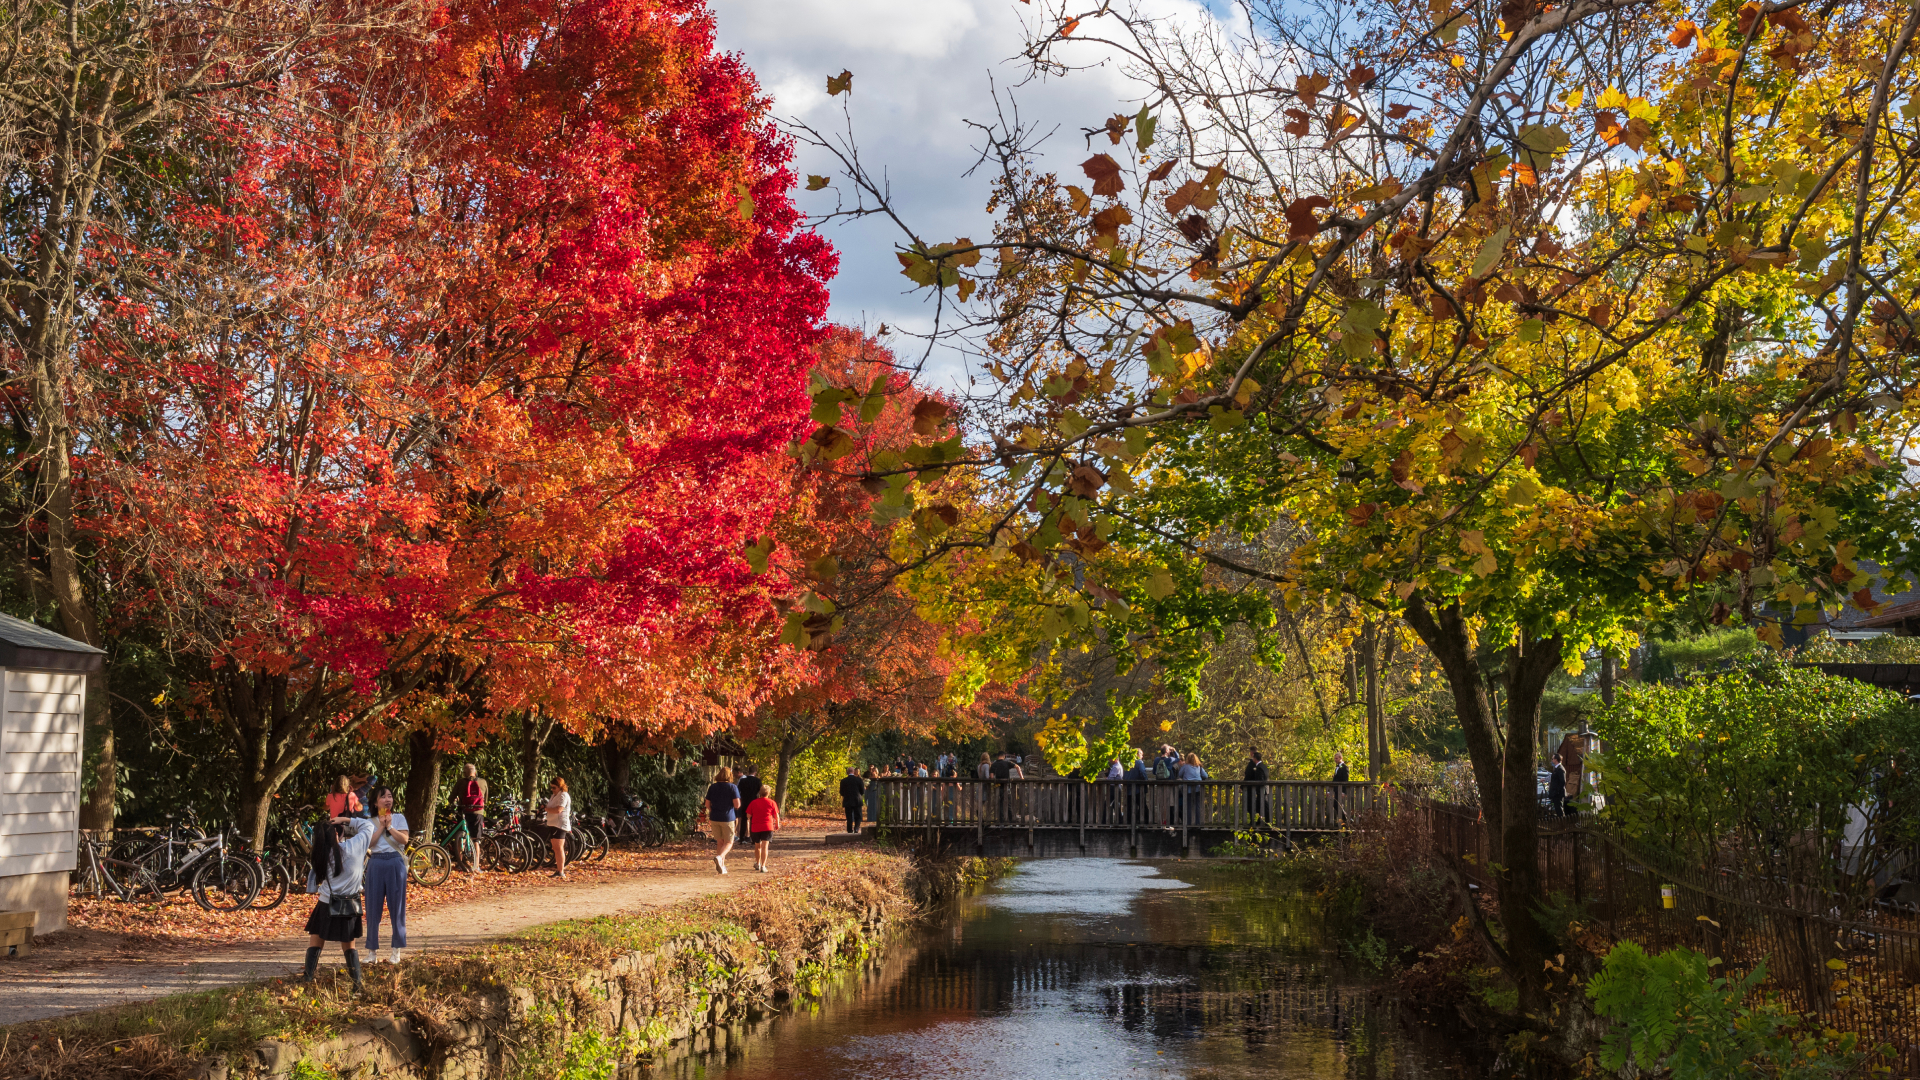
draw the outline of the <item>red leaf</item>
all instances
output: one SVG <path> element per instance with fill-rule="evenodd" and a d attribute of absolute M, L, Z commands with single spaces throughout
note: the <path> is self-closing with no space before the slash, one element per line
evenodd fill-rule
<path fill-rule="evenodd" d="M 1083 172 L 1093 181 L 1093 193 L 1097 196 L 1110 197 L 1119 195 L 1123 189 L 1123 180 L 1121 174 L 1121 167 L 1110 155 L 1102 153 L 1095 156 L 1082 163 Z"/>
<path fill-rule="evenodd" d="M 1289 240 L 1310 240 L 1318 234 L 1321 226 L 1314 216 L 1314 210 L 1330 208 L 1332 204 L 1329 199 L 1319 196 L 1311 196 L 1294 201 L 1288 206 L 1284 214 L 1290 225 Z"/>

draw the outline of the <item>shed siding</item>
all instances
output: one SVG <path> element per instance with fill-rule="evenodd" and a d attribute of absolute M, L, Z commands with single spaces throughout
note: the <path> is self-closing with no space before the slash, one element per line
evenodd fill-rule
<path fill-rule="evenodd" d="M 85 679 L 78 673 L 9 670 L 4 673 L 4 709 L 0 713 L 0 876 L 68 870 L 74 869 Z"/>

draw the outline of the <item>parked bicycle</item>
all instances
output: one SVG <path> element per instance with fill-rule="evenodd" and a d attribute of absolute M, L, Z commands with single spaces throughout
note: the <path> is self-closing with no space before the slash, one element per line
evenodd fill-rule
<path fill-rule="evenodd" d="M 187 891 L 204 910 L 227 912 L 242 910 L 254 902 L 263 884 L 262 870 L 255 860 L 230 849 L 224 830 L 210 835 L 198 828 L 196 816 L 189 810 L 180 825 L 169 824 L 146 837 L 133 835 L 115 843 L 111 858 L 141 865 L 164 892 Z"/>
<path fill-rule="evenodd" d="M 83 830 L 76 868 L 72 874 L 72 886 L 82 894 L 97 898 L 110 894 L 121 902 L 166 902 L 165 893 L 147 869 L 139 864 L 111 857 L 109 845 L 97 839 L 91 830 Z"/>

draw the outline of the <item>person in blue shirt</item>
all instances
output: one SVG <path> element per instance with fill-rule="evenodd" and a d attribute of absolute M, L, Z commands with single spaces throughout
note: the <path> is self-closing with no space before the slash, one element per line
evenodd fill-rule
<path fill-rule="evenodd" d="M 724 859 L 734 844 L 735 822 L 741 803 L 739 790 L 732 782 L 732 770 L 721 766 L 707 791 L 704 801 L 708 816 L 709 832 L 716 844 L 714 860 L 718 874 L 724 875 L 728 873 Z"/>
<path fill-rule="evenodd" d="M 1203 790 L 1199 783 L 1187 783 L 1184 788 L 1186 808 L 1186 821 L 1190 827 L 1201 825 L 1200 814 Z M 1182 781 L 1204 781 L 1210 779 L 1209 775 L 1200 764 L 1197 753 L 1189 752 L 1178 769 L 1177 778 Z"/>

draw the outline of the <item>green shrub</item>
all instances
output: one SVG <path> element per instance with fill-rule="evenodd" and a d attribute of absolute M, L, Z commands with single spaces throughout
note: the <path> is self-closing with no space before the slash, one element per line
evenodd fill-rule
<path fill-rule="evenodd" d="M 1762 1000 L 1755 990 L 1765 977 L 1764 964 L 1738 980 L 1715 976 L 1712 969 L 1721 963 L 1685 946 L 1652 956 L 1630 941 L 1612 947 L 1586 989 L 1597 1014 L 1620 1025 L 1604 1039 L 1600 1062 L 1604 1068 L 1618 1074 L 1631 1063 L 1643 1071 L 1668 1070 L 1672 1080 L 1724 1080 L 1735 1077 L 1767 1077 L 1782 1080 L 1817 1080 L 1856 1073 L 1866 1065 L 1868 1056 L 1857 1049 L 1855 1035 L 1813 1033 L 1797 1039 L 1798 1019 L 1776 1004 Z"/>

